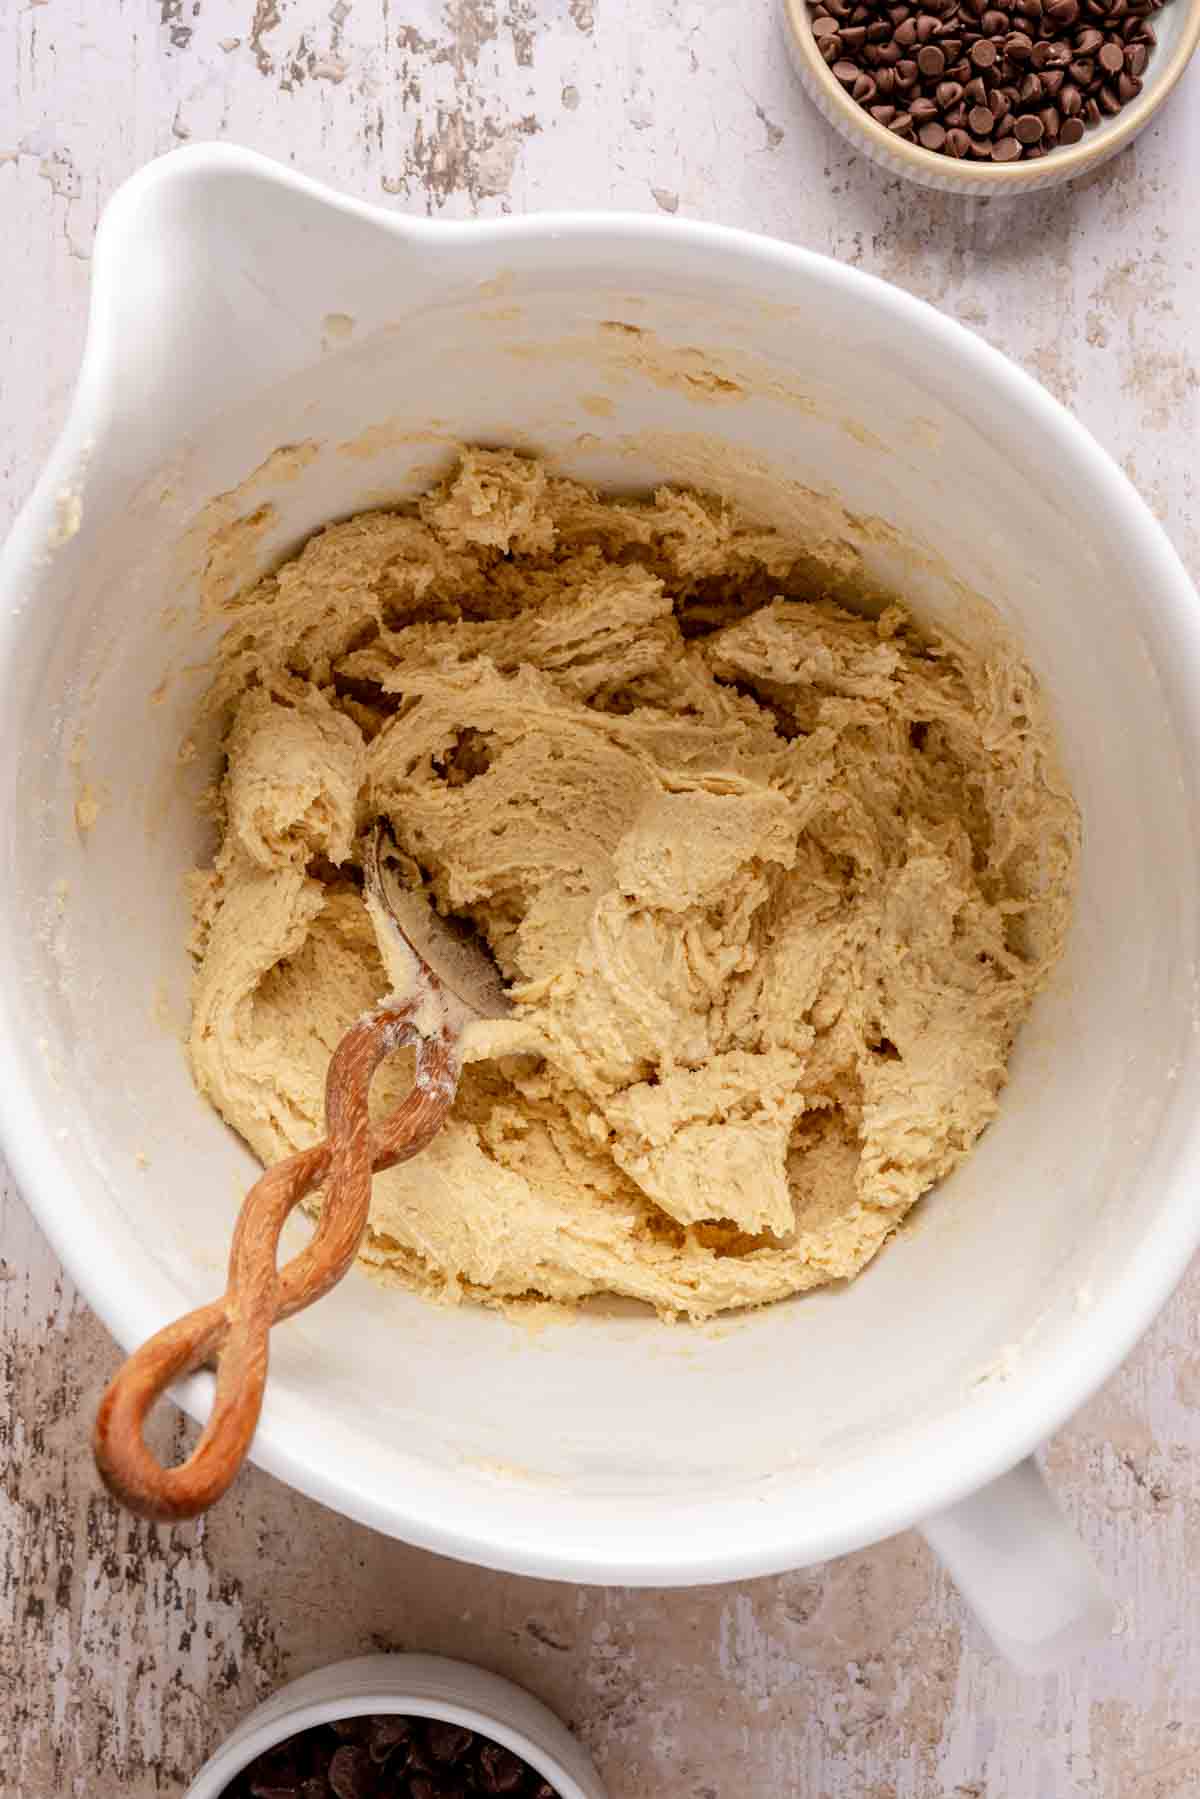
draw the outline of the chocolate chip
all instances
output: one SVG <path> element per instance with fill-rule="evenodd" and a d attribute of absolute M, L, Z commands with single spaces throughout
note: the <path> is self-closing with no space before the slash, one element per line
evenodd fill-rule
<path fill-rule="evenodd" d="M 481 1790 L 488 1795 L 502 1795 L 518 1793 L 523 1783 L 526 1771 L 525 1764 L 500 1745 L 489 1743 L 481 1749 L 479 1761 L 479 1777 Z"/>
<path fill-rule="evenodd" d="M 946 67 L 946 58 L 942 49 L 933 44 L 926 44 L 918 51 L 917 64 L 920 75 L 929 78 L 936 78 L 943 75 Z"/>
<path fill-rule="evenodd" d="M 463 1726 L 439 1720 L 430 1720 L 425 1731 L 425 1743 L 430 1755 L 437 1764 L 446 1765 L 458 1762 L 474 1742 L 473 1732 Z"/>
<path fill-rule="evenodd" d="M 413 1732 L 412 1724 L 406 1717 L 385 1715 L 372 1718 L 368 1746 L 372 1761 L 377 1764 L 390 1763 L 394 1767 L 401 1764 L 408 1757 L 398 1754 L 402 1747 L 406 1749 Z"/>
<path fill-rule="evenodd" d="M 247 1775 L 248 1790 L 253 1799 L 272 1799 L 277 1792 L 293 1793 L 300 1778 L 300 1764 L 291 1739 L 266 1751 L 255 1761 Z"/>
<path fill-rule="evenodd" d="M 366 1746 L 361 1743 L 345 1743 L 335 1751 L 329 1763 L 328 1782 L 336 1799 L 375 1799 L 376 1791 L 375 1767 Z"/>
<path fill-rule="evenodd" d="M 992 158 L 999 163 L 1007 163 L 1018 159 L 1022 153 L 1022 147 L 1015 137 L 1008 136 L 998 140 L 992 147 Z"/>
<path fill-rule="evenodd" d="M 1040 143 L 1045 135 L 1045 130 L 1041 119 L 1035 115 L 1029 114 L 1019 117 L 1014 126 L 1014 135 L 1020 144 L 1028 146 Z"/>
<path fill-rule="evenodd" d="M 1085 134 L 1085 128 L 1083 120 L 1078 117 L 1065 120 L 1060 135 L 1060 144 L 1064 146 L 1071 146 L 1081 141 Z"/>

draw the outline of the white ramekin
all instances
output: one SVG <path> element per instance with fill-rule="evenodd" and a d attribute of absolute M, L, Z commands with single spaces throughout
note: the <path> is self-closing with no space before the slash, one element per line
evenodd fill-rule
<path fill-rule="evenodd" d="M 1200 0 L 1174 0 L 1151 19 L 1160 39 L 1145 71 L 1142 92 L 1119 112 L 1087 132 L 1077 145 L 1060 148 L 1038 160 L 999 164 L 960 160 L 903 141 L 881 125 L 844 90 L 821 55 L 812 32 L 808 0 L 781 0 L 783 29 L 788 54 L 799 82 L 827 122 L 854 148 L 888 171 L 935 191 L 974 197 L 1011 198 L 1042 192 L 1092 173 L 1127 147 L 1144 131 L 1174 92 L 1200 42 Z"/>
<path fill-rule="evenodd" d="M 555 1788 L 561 1799 L 605 1799 L 605 1790 L 587 1753 L 547 1707 L 513 1682 L 463 1662 L 435 1656 L 396 1653 L 345 1660 L 309 1674 L 285 1686 L 246 1717 L 197 1774 L 183 1799 L 219 1799 L 236 1775 L 265 1751 L 312 1727 L 351 1717 L 383 1713 L 434 1718 L 461 1725 L 498 1743 L 523 1759 Z"/>

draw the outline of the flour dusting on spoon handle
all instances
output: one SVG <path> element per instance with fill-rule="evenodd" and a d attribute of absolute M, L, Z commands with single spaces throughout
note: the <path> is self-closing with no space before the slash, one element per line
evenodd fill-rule
<path fill-rule="evenodd" d="M 415 1026 L 430 1035 L 447 1025 L 458 1036 L 471 1022 L 508 1018 L 513 1007 L 496 965 L 477 937 L 437 912 L 425 888 L 413 885 L 402 876 L 398 849 L 387 825 L 377 823 L 368 841 L 364 864 L 366 903 L 391 986 L 391 1000 L 416 1001 Z"/>

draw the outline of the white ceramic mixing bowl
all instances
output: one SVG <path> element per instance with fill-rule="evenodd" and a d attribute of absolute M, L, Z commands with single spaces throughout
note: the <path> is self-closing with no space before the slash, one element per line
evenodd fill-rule
<path fill-rule="evenodd" d="M 1089 1573 L 1026 1458 L 1111 1373 L 1168 1295 L 1196 1243 L 1200 610 L 1164 534 L 1109 458 L 1040 387 L 962 328 L 894 288 L 783 243 L 656 218 L 577 215 L 440 226 L 347 201 L 246 153 L 201 146 L 151 165 L 116 196 L 99 234 L 87 355 L 69 425 L 0 565 L 1 1130 L 20 1185 L 89 1300 L 126 1347 L 220 1289 L 230 1225 L 253 1161 L 193 1091 L 182 1048 L 189 977 L 184 873 L 206 846 L 193 799 L 216 765 L 210 737 L 182 764 L 215 627 L 194 624 L 199 567 L 263 568 L 325 520 L 420 487 L 448 464 L 453 439 L 535 446 L 581 477 L 634 489 L 671 476 L 725 485 L 745 503 L 815 533 L 859 536 L 868 565 L 931 618 L 990 628 L 959 576 L 1017 630 L 1050 693 L 1085 827 L 1079 919 L 1064 964 L 1021 1037 L 1002 1114 L 972 1157 L 860 1280 L 712 1330 L 673 1329 L 620 1309 L 534 1334 L 482 1309 L 439 1310 L 359 1276 L 277 1334 L 256 1460 L 337 1510 L 443 1553 L 548 1577 L 679 1584 L 748 1576 L 818 1561 L 921 1521 L 1006 1647 L 1035 1664 L 1107 1616 Z M 182 1396 L 200 1411 L 210 1387 L 201 1377 Z"/>

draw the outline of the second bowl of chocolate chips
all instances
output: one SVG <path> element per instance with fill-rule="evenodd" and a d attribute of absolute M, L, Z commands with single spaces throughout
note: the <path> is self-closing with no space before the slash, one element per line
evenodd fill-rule
<path fill-rule="evenodd" d="M 223 1799 L 466 1799 L 473 1795 L 507 1795 L 511 1799 L 561 1799 L 561 1795 L 537 1770 L 510 1749 L 461 1724 L 434 1718 L 413 1717 L 398 1713 L 378 1713 L 313 1726 L 262 1752 L 225 1787 Z"/>
<path fill-rule="evenodd" d="M 198 1774 L 184 1799 L 480 1799 L 605 1799 L 604 1789 L 585 1750 L 541 1702 L 511 1682 L 464 1663 L 420 1655 L 388 1655 L 334 1664 L 287 1686 L 245 1720 Z"/>
<path fill-rule="evenodd" d="M 1200 0 L 783 0 L 785 32 L 795 72 L 823 115 L 851 144 L 885 168 L 928 187 L 978 196 L 1034 192 L 1090 172 L 1128 145 L 1170 95 L 1200 40 Z"/>

